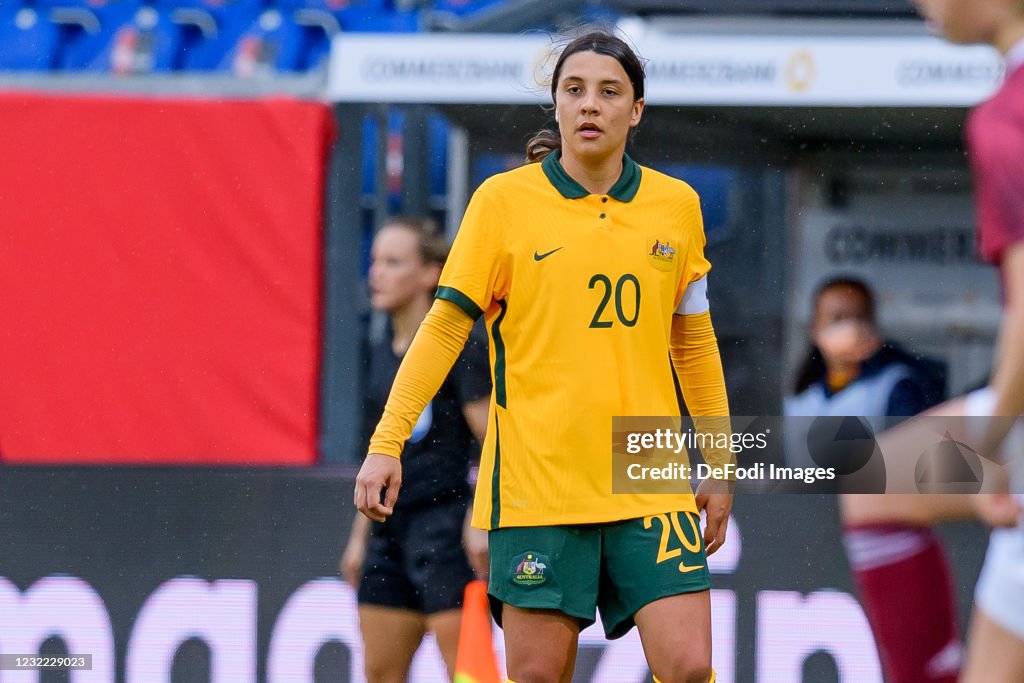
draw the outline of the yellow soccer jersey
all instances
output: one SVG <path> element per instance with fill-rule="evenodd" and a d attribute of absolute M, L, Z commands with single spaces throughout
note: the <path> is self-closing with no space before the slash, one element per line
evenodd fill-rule
<path fill-rule="evenodd" d="M 484 443 L 474 509 L 474 525 L 485 528 L 607 522 L 675 510 L 696 511 L 693 494 L 612 494 L 611 416 L 667 416 L 679 414 L 668 350 L 671 321 L 692 282 L 700 290 L 710 266 L 702 253 L 705 242 L 698 196 L 686 183 L 638 165 L 626 155 L 622 175 L 606 195 L 592 195 L 565 173 L 555 154 L 543 160 L 488 179 L 473 195 L 440 281 L 437 297 L 456 303 L 472 317 L 486 316 L 494 384 L 492 417 Z"/>

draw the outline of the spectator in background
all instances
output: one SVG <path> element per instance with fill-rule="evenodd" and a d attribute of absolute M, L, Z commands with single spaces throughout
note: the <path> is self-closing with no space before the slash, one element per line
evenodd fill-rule
<path fill-rule="evenodd" d="M 786 413 L 796 415 L 847 415 L 905 417 L 916 414 L 942 400 L 945 392 L 944 371 L 939 363 L 910 355 L 893 342 L 882 341 L 877 332 L 875 297 L 866 282 L 850 277 L 837 277 L 827 281 L 818 288 L 814 298 L 810 349 L 797 374 L 793 396 L 786 399 Z"/>
<path fill-rule="evenodd" d="M 386 524 L 374 523 L 357 513 L 340 565 L 342 576 L 358 590 L 358 610 L 365 651 L 365 676 L 370 683 L 405 682 L 414 653 L 426 631 L 433 632 L 450 675 L 454 675 L 463 589 L 470 580 L 487 572 L 486 532 L 469 526 L 470 489 L 467 479 L 470 464 L 485 433 L 491 387 L 485 338 L 475 330 L 443 385 L 418 418 L 402 458 L 407 474 L 401 503 Z M 382 227 L 373 241 L 369 279 L 372 307 L 388 314 L 388 333 L 368 345 L 364 416 L 365 444 L 380 418 L 400 362 L 431 305 L 447 252 L 447 243 L 431 221 L 417 218 L 394 218 Z"/>
<path fill-rule="evenodd" d="M 906 517 L 898 504 L 903 496 L 844 495 L 842 507 L 843 537 L 854 576 L 890 683 L 955 683 L 959 671 L 960 649 L 954 597 L 946 556 L 928 521 Z M 846 277 L 827 280 L 815 293 L 810 352 L 798 373 L 793 396 L 785 400 L 786 416 L 857 416 L 868 421 L 875 432 L 938 403 L 943 397 L 945 382 L 938 363 L 915 358 L 879 336 L 876 326 L 875 300 L 869 286 L 861 280 Z M 963 511 L 967 507 L 962 496 L 952 496 Z"/>

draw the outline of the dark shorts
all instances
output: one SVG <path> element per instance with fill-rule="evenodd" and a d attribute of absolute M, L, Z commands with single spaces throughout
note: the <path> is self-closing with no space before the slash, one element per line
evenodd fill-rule
<path fill-rule="evenodd" d="M 551 609 L 579 619 L 583 628 L 595 622 L 595 609 L 599 609 L 607 638 L 619 638 L 634 626 L 633 616 L 642 607 L 660 598 L 710 589 L 710 577 L 697 514 L 678 512 L 602 524 L 503 528 L 489 532 L 490 568 L 489 594 L 494 618 L 501 624 L 501 603 L 523 608 Z"/>
<path fill-rule="evenodd" d="M 363 574 L 358 591 L 358 603 L 363 604 L 399 608 L 430 614 L 461 607 L 465 585 L 475 578 L 466 558 L 462 543 L 462 529 L 469 500 L 457 499 L 410 510 L 397 509 L 387 523 L 373 523 Z"/>

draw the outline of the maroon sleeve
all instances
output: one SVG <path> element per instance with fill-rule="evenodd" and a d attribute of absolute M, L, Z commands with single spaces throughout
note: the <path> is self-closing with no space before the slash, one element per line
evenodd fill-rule
<path fill-rule="evenodd" d="M 979 108 L 972 117 L 969 130 L 970 153 L 975 176 L 978 218 L 979 249 L 983 258 L 991 262 L 1000 263 L 1005 249 L 1024 239 L 1024 67 L 1017 70 L 994 98 Z"/>

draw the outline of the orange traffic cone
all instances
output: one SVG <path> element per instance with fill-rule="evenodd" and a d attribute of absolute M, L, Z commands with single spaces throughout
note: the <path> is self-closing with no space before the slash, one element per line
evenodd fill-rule
<path fill-rule="evenodd" d="M 501 683 L 497 661 L 492 642 L 491 620 L 488 602 L 486 581 L 475 580 L 468 583 L 465 589 L 455 671 L 454 683 Z"/>

